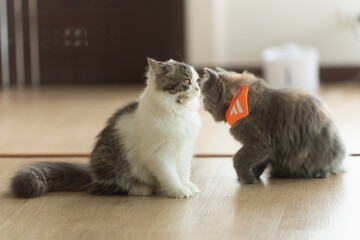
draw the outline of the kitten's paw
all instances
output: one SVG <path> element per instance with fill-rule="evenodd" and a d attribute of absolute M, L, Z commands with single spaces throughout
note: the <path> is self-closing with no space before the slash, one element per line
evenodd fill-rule
<path fill-rule="evenodd" d="M 193 196 L 193 194 L 191 190 L 186 186 L 181 186 L 183 187 L 179 188 L 169 191 L 167 191 L 167 195 L 170 197 L 179 199 L 184 198 L 189 198 L 187 197 Z"/>
<path fill-rule="evenodd" d="M 152 188 L 147 185 L 143 184 L 136 184 L 132 185 L 128 193 L 130 195 L 147 196 L 152 194 L 153 190 Z"/>
<path fill-rule="evenodd" d="M 313 173 L 313 177 L 318 178 L 326 178 L 330 176 L 332 174 L 328 171 L 324 170 L 318 170 Z"/>
<path fill-rule="evenodd" d="M 200 191 L 198 187 L 193 183 L 189 181 L 190 182 L 185 183 L 185 187 L 186 186 L 190 189 L 193 194 L 199 193 Z"/>
<path fill-rule="evenodd" d="M 243 184 L 254 184 L 258 183 L 257 179 L 256 178 L 252 173 L 253 172 L 237 172 L 238 177 L 239 181 Z"/>
<path fill-rule="evenodd" d="M 244 184 L 254 184 L 258 183 L 258 181 L 255 177 L 251 177 L 247 176 L 244 177 L 240 176 L 242 177 L 238 176 L 240 177 L 238 178 L 241 183 Z"/>

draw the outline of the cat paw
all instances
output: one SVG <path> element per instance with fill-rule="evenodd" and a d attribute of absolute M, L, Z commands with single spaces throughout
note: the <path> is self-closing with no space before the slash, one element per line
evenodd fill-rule
<path fill-rule="evenodd" d="M 147 196 L 152 194 L 153 190 L 152 188 L 144 184 L 138 184 L 131 186 L 131 187 L 128 193 L 130 195 Z"/>
<path fill-rule="evenodd" d="M 244 184 L 254 184 L 258 183 L 258 180 L 254 177 L 240 177 L 238 178 L 241 183 Z"/>
<path fill-rule="evenodd" d="M 193 183 L 189 181 L 190 182 L 185 183 L 185 187 L 186 186 L 190 189 L 193 194 L 199 193 L 200 191 L 198 187 Z"/>
<path fill-rule="evenodd" d="M 245 172 L 237 172 L 238 178 L 239 181 L 243 184 L 254 184 L 258 183 L 257 179 L 256 178 L 252 172 L 247 171 Z"/>
<path fill-rule="evenodd" d="M 170 197 L 179 199 L 184 198 L 189 198 L 187 197 L 193 196 L 193 194 L 191 190 L 186 186 L 181 186 L 183 187 L 179 188 L 169 191 L 167 191 L 167 195 Z"/>

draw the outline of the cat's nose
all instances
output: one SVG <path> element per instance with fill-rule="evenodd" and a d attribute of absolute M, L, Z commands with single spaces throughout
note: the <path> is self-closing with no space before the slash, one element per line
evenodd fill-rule
<path fill-rule="evenodd" d="M 199 91 L 199 88 L 195 88 L 196 91 Z"/>

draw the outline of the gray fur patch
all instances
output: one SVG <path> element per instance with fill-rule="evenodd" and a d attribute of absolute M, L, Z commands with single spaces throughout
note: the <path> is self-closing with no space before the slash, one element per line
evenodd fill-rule
<path fill-rule="evenodd" d="M 102 194 L 112 194 L 115 192 L 126 192 L 130 189 L 131 183 L 134 180 L 132 176 L 128 162 L 126 158 L 126 151 L 121 141 L 124 140 L 118 134 L 115 128 L 116 121 L 123 115 L 132 113 L 138 108 L 138 102 L 133 102 L 114 113 L 114 114 L 108 121 L 106 127 L 102 130 L 98 136 L 98 139 L 92 152 L 90 160 L 90 167 L 94 182 L 96 183 L 95 188 L 91 192 Z"/>
<path fill-rule="evenodd" d="M 88 166 L 68 163 L 43 162 L 23 167 L 11 180 L 11 191 L 15 197 L 24 198 L 31 198 L 38 197 L 50 191 L 85 191 L 91 184 L 91 179 Z"/>
<path fill-rule="evenodd" d="M 255 183 L 268 163 L 271 165 L 273 176 L 310 178 L 317 177 L 325 177 L 339 172 L 344 158 L 345 152 L 344 146 L 340 138 L 336 127 L 319 100 L 310 95 L 289 89 L 276 90 L 267 85 L 264 81 L 246 72 L 242 74 L 231 72 L 226 72 L 222 70 L 215 74 L 205 74 L 202 80 L 202 89 L 204 108 L 211 113 L 216 121 L 225 121 L 225 114 L 232 98 L 232 93 L 242 86 L 249 86 L 248 101 L 249 115 L 235 123 L 230 130 L 234 138 L 244 145 L 234 156 L 234 166 L 240 180 L 245 183 Z"/>

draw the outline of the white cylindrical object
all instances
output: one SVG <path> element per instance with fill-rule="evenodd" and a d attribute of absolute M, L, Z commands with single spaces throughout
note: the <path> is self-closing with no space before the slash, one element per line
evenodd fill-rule
<path fill-rule="evenodd" d="M 294 44 L 289 44 L 278 47 L 271 47 L 264 50 L 262 54 L 264 78 L 271 85 L 277 88 L 287 87 L 290 86 L 297 87 L 310 92 L 317 92 L 319 85 L 319 74 L 318 53 L 315 47 L 301 46 Z"/>

